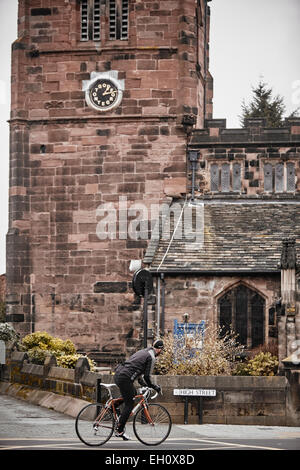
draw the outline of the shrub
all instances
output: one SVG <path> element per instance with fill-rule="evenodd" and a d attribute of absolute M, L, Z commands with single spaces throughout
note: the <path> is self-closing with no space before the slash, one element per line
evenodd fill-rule
<path fill-rule="evenodd" d="M 72 341 L 68 339 L 64 341 L 58 338 L 53 338 L 51 343 L 51 347 L 52 351 L 58 355 L 62 354 L 61 353 L 70 355 L 76 353 L 76 349 L 75 346 L 72 342 Z"/>
<path fill-rule="evenodd" d="M 47 356 L 51 355 L 51 353 L 49 350 L 37 347 L 36 347 L 29 349 L 27 352 L 29 358 L 32 363 L 36 364 L 40 364 L 40 365 L 44 364 L 45 360 Z"/>
<path fill-rule="evenodd" d="M 243 352 L 244 347 L 239 344 L 236 339 L 236 335 L 232 332 L 222 336 L 220 328 L 210 326 L 205 329 L 204 336 L 204 340 L 202 345 L 202 334 L 196 333 L 191 337 L 176 337 L 171 334 L 167 335 L 164 339 L 164 352 L 159 358 L 156 364 L 156 373 L 163 375 L 231 375 L 234 368 L 234 364 L 235 358 Z"/>
<path fill-rule="evenodd" d="M 57 337 L 52 337 L 49 333 L 37 331 L 26 336 L 22 339 L 22 344 L 27 353 L 32 363 L 43 364 L 47 356 L 52 355 L 56 356 L 57 363 L 59 366 L 67 368 L 75 368 L 76 362 L 83 355 L 76 354 L 76 347 L 70 339 L 64 340 Z M 95 362 L 88 358 L 90 366 L 90 371 L 95 369 Z"/>
<path fill-rule="evenodd" d="M 29 350 L 34 348 L 49 349 L 50 349 L 50 346 L 52 338 L 50 334 L 43 332 L 38 331 L 38 332 L 33 333 L 29 334 L 22 339 L 22 343 L 26 350 Z"/>
<path fill-rule="evenodd" d="M 68 355 L 62 355 L 57 357 L 57 365 L 61 367 L 72 369 L 74 369 L 76 365 L 77 361 L 80 357 L 86 357 L 89 363 L 90 368 L 91 372 L 95 370 L 95 362 L 86 356 L 84 356 L 77 354 L 70 354 Z"/>
<path fill-rule="evenodd" d="M 76 354 L 76 349 L 74 345 L 70 339 L 64 340 L 56 337 L 52 337 L 49 333 L 37 331 L 26 336 L 22 340 L 23 346 L 29 351 L 38 348 L 38 349 L 51 351 L 56 357 L 62 354 Z"/>
<path fill-rule="evenodd" d="M 258 354 L 262 352 L 265 353 L 271 353 L 272 356 L 274 356 L 278 357 L 278 346 L 277 342 L 273 341 L 271 341 L 271 342 L 260 345 L 249 351 L 248 355 L 250 359 L 252 359 Z"/>
<path fill-rule="evenodd" d="M 6 342 L 9 341 L 18 341 L 19 337 L 18 333 L 16 332 L 12 326 L 8 323 L 0 323 L 0 340 L 2 340 Z"/>
<path fill-rule="evenodd" d="M 273 376 L 276 374 L 279 362 L 276 356 L 272 356 L 271 352 L 264 352 L 262 351 L 255 356 L 244 363 L 239 364 L 235 370 L 234 375 L 259 376 Z"/>

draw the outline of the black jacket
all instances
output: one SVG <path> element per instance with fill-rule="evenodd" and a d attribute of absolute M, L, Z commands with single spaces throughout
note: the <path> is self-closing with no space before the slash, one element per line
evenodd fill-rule
<path fill-rule="evenodd" d="M 152 374 L 156 359 L 154 349 L 151 347 L 144 349 L 137 352 L 127 359 L 124 364 L 118 366 L 115 373 L 116 377 L 129 378 L 132 382 L 142 376 L 148 386 L 153 388 L 153 385 L 151 381 L 150 376 Z M 141 379 L 138 383 L 142 384 Z"/>

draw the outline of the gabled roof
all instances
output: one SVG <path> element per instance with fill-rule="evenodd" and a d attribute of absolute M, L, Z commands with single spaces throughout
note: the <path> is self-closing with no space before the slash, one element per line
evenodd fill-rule
<path fill-rule="evenodd" d="M 224 202 L 211 200 L 206 202 L 202 201 L 195 202 L 195 207 L 203 208 L 203 232 L 200 224 L 198 224 L 198 230 L 194 232 L 194 240 L 190 240 L 185 236 L 179 238 L 174 236 L 174 222 L 171 222 L 170 237 L 164 227 L 160 236 L 159 240 L 151 240 L 145 255 L 144 260 L 152 272 L 196 272 L 241 273 L 245 272 L 258 273 L 275 273 L 280 271 L 280 266 L 283 238 L 296 238 L 297 264 L 300 265 L 300 201 L 285 201 L 279 202 L 260 201 Z M 181 207 L 186 207 L 184 201 L 180 201 Z M 195 229 L 195 218 L 195 214 L 192 222 Z"/>

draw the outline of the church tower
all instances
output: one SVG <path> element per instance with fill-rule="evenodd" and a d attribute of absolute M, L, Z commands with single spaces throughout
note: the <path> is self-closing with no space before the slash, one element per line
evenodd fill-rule
<path fill-rule="evenodd" d="M 123 219 L 138 214 L 141 205 L 149 211 L 152 205 L 163 203 L 191 191 L 186 178 L 187 164 L 187 146 L 192 125 L 203 128 L 205 120 L 212 117 L 212 79 L 209 73 L 209 0 L 19 0 L 18 39 L 12 44 L 12 74 L 9 213 L 9 228 L 7 236 L 7 320 L 13 323 L 22 335 L 39 330 L 45 330 L 54 335 L 72 339 L 78 348 L 85 351 L 98 350 L 106 354 L 122 350 L 139 339 L 140 307 L 131 287 L 130 260 L 141 259 L 147 247 L 151 226 L 144 224 L 145 237 L 129 236 L 130 219 Z M 104 219 L 109 230 L 105 237 L 101 228 Z M 141 220 L 148 223 L 150 218 L 143 215 Z"/>

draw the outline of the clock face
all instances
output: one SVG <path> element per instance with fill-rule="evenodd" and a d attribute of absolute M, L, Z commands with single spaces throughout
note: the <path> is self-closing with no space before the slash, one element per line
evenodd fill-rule
<path fill-rule="evenodd" d="M 98 109 L 103 110 L 107 110 L 114 106 L 118 98 L 119 91 L 116 85 L 110 80 L 105 78 L 103 79 L 99 79 L 95 82 L 93 84 L 90 88 L 89 95 L 91 101 Z"/>

